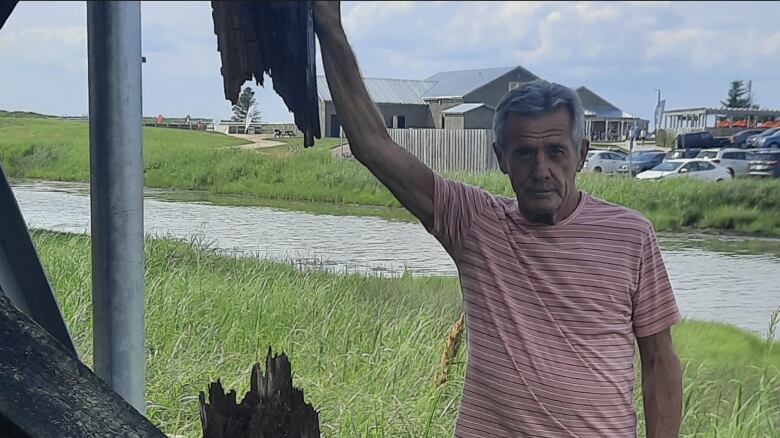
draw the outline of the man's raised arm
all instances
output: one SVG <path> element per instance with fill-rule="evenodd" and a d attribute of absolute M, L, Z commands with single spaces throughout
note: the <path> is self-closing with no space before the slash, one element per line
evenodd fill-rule
<path fill-rule="evenodd" d="M 375 175 L 411 213 L 430 229 L 433 224 L 434 179 L 432 170 L 413 155 L 392 141 L 385 127 L 383 119 L 370 98 L 359 71 L 356 59 L 348 42 L 341 23 L 339 1 L 315 1 L 315 24 L 320 43 L 326 77 L 337 113 L 345 131 L 353 155 Z"/>

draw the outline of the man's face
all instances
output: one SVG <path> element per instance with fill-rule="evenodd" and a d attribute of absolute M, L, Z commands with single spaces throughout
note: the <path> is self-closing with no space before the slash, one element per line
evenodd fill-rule
<path fill-rule="evenodd" d="M 587 154 L 587 143 L 583 142 L 580 152 L 576 152 L 571 139 L 571 119 L 565 108 L 560 107 L 548 113 L 534 117 L 522 116 L 515 113 L 509 113 L 504 127 L 504 145 L 503 149 L 494 144 L 502 171 L 508 175 L 516 195 L 520 211 L 531 221 L 554 224 L 560 221 L 573 211 L 579 198 L 575 183 L 576 172 L 581 168 Z"/>

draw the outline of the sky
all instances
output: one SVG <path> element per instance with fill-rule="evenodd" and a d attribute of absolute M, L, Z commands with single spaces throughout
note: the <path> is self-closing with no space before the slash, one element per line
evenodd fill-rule
<path fill-rule="evenodd" d="M 780 2 L 445 2 L 395 2 L 347 2 L 342 5 L 343 23 L 365 77 L 422 79 L 441 71 L 521 65 L 542 78 L 572 86 L 584 85 L 622 109 L 651 120 L 659 88 L 668 108 L 717 107 L 726 96 L 730 80 L 752 80 L 754 102 L 764 107 L 780 108 Z M 0 33 L 0 109 L 38 112 L 56 115 L 83 115 L 88 114 L 86 2 L 23 2 L 19 4 Z M 219 58 L 209 2 L 146 2 L 142 2 L 142 46 L 147 62 L 143 67 L 143 111 L 146 116 L 229 118 L 232 106 L 224 97 Z M 256 87 L 258 103 L 263 122 L 291 122 L 292 116 L 267 81 L 265 89 Z M 322 64 L 318 58 L 318 74 L 322 74 Z"/>

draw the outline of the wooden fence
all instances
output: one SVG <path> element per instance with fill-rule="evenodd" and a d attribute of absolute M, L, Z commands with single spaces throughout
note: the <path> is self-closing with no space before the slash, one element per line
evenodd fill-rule
<path fill-rule="evenodd" d="M 438 172 L 453 171 L 465 171 L 477 173 L 498 170 L 499 166 L 492 147 L 492 131 L 484 129 L 446 130 L 442 129 L 388 129 L 389 134 L 394 141 L 409 151 L 434 170 Z"/>

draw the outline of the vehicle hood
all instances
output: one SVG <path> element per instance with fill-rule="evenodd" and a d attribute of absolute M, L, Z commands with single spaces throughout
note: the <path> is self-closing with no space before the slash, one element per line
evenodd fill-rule
<path fill-rule="evenodd" d="M 636 176 L 639 179 L 655 179 L 662 178 L 666 176 L 677 172 L 673 171 L 661 171 L 649 170 L 644 172 L 640 173 Z"/>

